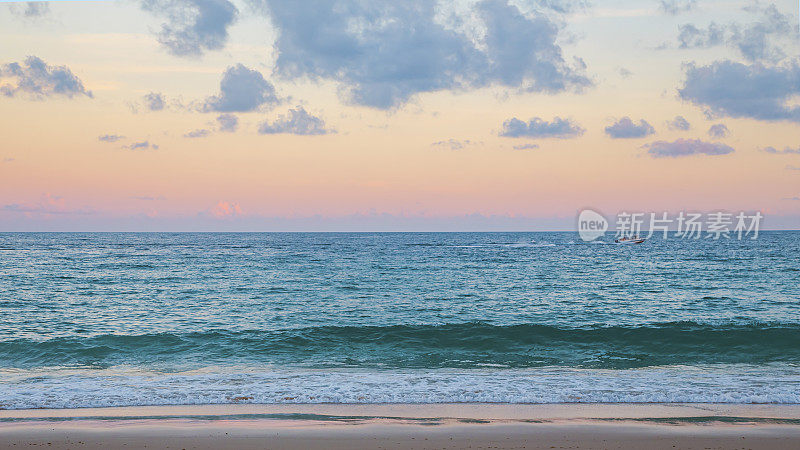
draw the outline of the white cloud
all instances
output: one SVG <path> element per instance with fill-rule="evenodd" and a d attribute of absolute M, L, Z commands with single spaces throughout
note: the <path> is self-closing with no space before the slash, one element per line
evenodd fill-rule
<path fill-rule="evenodd" d="M 257 110 L 261 107 L 271 108 L 280 102 L 273 85 L 263 77 L 260 72 L 248 68 L 241 64 L 237 64 L 227 68 L 220 83 L 220 93 L 205 100 L 200 109 L 205 112 L 247 112 Z"/>
<path fill-rule="evenodd" d="M 646 121 L 642 119 L 637 123 L 635 123 L 627 116 L 620 119 L 613 124 L 605 128 L 606 134 L 615 139 L 642 138 L 654 134 L 655 132 L 654 128 Z"/>
<path fill-rule="evenodd" d="M 36 56 L 30 56 L 22 63 L 14 62 L 0 65 L 0 78 L 8 78 L 13 82 L 0 85 L 0 94 L 10 98 L 22 93 L 36 99 L 60 95 L 70 98 L 77 96 L 93 97 L 92 92 L 85 89 L 81 80 L 66 66 L 52 66 Z"/>
<path fill-rule="evenodd" d="M 585 66 L 581 60 L 567 61 L 557 41 L 562 25 L 540 10 L 558 11 L 558 7 L 573 3 L 554 0 L 539 3 L 540 8 L 525 15 L 516 7 L 502 0 L 482 0 L 469 10 L 485 30 L 479 43 L 472 36 L 459 32 L 453 24 L 439 20 L 435 2 L 428 0 L 318 1 L 312 5 L 291 0 L 250 0 L 259 9 L 267 12 L 280 33 L 276 43 L 277 54 L 276 73 L 287 78 L 331 79 L 341 83 L 344 98 L 350 102 L 375 108 L 388 109 L 402 105 L 418 93 L 475 88 L 498 85 L 529 91 L 552 93 L 580 90 L 592 84 L 585 74 Z"/>
<path fill-rule="evenodd" d="M 229 0 L 141 0 L 142 9 L 160 16 L 165 16 L 166 20 L 157 36 L 159 42 L 166 47 L 170 53 L 180 56 L 198 56 L 208 50 L 218 50 L 223 48 L 228 38 L 228 28 L 235 21 L 239 11 Z"/>
<path fill-rule="evenodd" d="M 701 154 L 710 155 L 712 156 L 729 154 L 734 152 L 733 148 L 727 145 L 720 143 L 712 143 L 694 139 L 679 139 L 673 142 L 661 141 L 657 141 L 643 146 L 649 155 L 655 158 L 672 158 L 683 157 Z"/>
<path fill-rule="evenodd" d="M 792 98 L 800 93 L 800 66 L 797 61 L 778 66 L 769 67 L 756 63 L 748 65 L 731 61 L 719 61 L 706 66 L 686 65 L 686 78 L 678 92 L 681 98 L 704 108 L 708 117 L 744 117 L 768 121 L 786 120 L 800 123 L 800 106 L 794 106 L 789 103 Z"/>
<path fill-rule="evenodd" d="M 513 118 L 505 121 L 499 136 L 516 138 L 520 137 L 549 138 L 571 138 L 581 136 L 585 130 L 578 124 L 570 119 L 563 119 L 559 117 L 555 117 L 552 121 L 548 122 L 538 117 L 535 117 L 526 122 L 517 118 Z"/>
<path fill-rule="evenodd" d="M 272 122 L 263 122 L 257 131 L 261 134 L 284 134 L 307 135 L 322 135 L 336 132 L 334 130 L 326 128 L 324 121 L 320 118 L 312 115 L 305 111 L 303 107 L 299 106 L 294 109 L 290 109 L 286 115 L 282 115 L 276 120 Z"/>

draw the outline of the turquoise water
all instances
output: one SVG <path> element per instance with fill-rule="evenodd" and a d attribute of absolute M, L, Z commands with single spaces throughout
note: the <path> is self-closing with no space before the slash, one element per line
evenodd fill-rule
<path fill-rule="evenodd" d="M 0 234 L 0 408 L 229 403 L 401 402 L 769 402 L 800 403 L 800 232 L 765 232 L 756 240 L 654 240 L 630 247 L 599 242 L 583 243 L 575 233 L 10 233 Z"/>

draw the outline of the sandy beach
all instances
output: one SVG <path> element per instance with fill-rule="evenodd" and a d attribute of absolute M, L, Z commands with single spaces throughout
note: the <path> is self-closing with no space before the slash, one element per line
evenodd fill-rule
<path fill-rule="evenodd" d="M 782 449 L 800 447 L 800 405 L 654 404 L 566 404 L 544 405 L 461 404 L 412 405 L 406 404 L 350 405 L 321 404 L 317 405 L 212 405 L 0 411 L 0 448 L 134 448 L 192 449 L 319 448 L 583 448 L 665 448 L 749 448 Z"/>

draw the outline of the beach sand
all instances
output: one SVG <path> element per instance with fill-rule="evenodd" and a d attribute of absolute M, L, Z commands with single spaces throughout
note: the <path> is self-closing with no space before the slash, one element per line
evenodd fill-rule
<path fill-rule="evenodd" d="M 222 405 L 98 408 L 51 410 L 0 410 L 0 449 L 40 448 L 127 449 L 281 449 L 410 448 L 542 448 L 664 449 L 683 448 L 708 449 L 783 449 L 800 448 L 800 405 L 655 404 L 567 404 L 545 405 L 457 404 L 410 405 L 406 404 L 358 405 L 321 404 L 317 405 Z"/>

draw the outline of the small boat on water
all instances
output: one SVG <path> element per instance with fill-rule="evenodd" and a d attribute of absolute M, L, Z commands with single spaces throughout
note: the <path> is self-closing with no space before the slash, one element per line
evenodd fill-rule
<path fill-rule="evenodd" d="M 623 236 L 623 237 L 615 239 L 614 242 L 618 244 L 639 244 L 643 243 L 646 239 L 647 238 L 642 238 L 638 236 Z"/>

